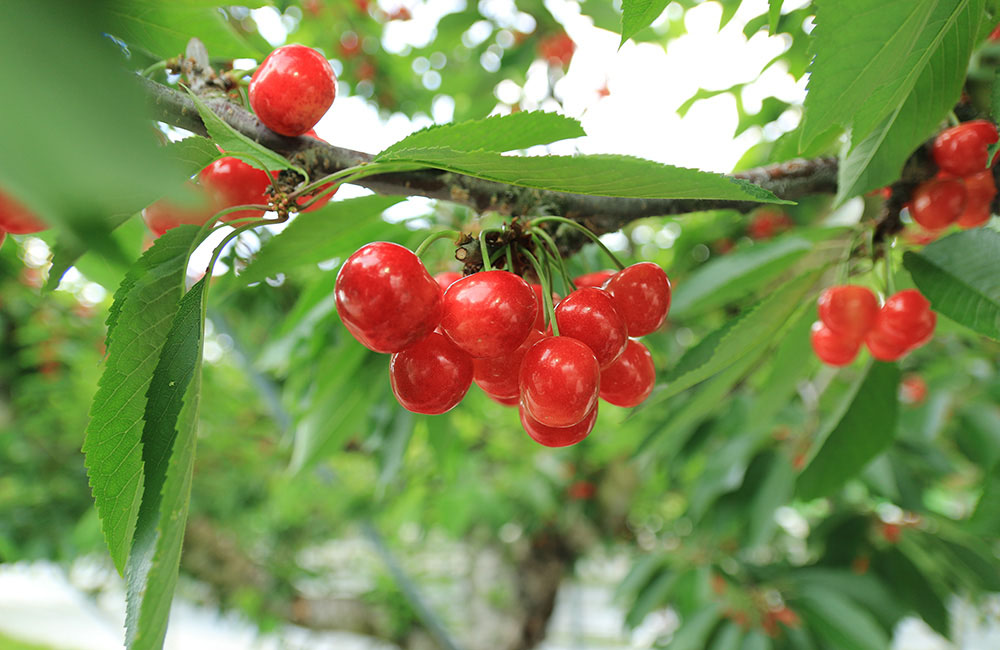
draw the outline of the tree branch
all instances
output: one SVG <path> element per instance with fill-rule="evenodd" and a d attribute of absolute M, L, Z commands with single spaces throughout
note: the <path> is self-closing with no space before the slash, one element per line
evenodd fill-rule
<path fill-rule="evenodd" d="M 685 199 L 642 199 L 594 196 L 528 188 L 490 181 L 450 172 L 430 169 L 372 176 L 356 182 L 383 195 L 421 196 L 464 204 L 479 212 L 492 211 L 511 216 L 524 215 L 538 206 L 580 222 L 598 234 L 616 231 L 629 222 L 644 217 L 674 215 L 710 210 L 729 209 L 747 213 L 762 204 L 748 201 Z M 264 146 L 285 156 L 293 163 L 306 169 L 312 178 L 319 178 L 372 160 L 372 155 L 323 143 L 309 137 L 285 137 L 271 131 L 249 112 L 224 98 L 207 98 L 205 103 L 234 129 Z M 837 160 L 831 156 L 810 160 L 796 160 L 746 171 L 732 176 L 750 181 L 784 199 L 792 200 L 810 195 L 836 192 Z M 193 103 L 184 93 L 141 77 L 155 118 L 168 124 L 202 135 L 208 134 Z"/>

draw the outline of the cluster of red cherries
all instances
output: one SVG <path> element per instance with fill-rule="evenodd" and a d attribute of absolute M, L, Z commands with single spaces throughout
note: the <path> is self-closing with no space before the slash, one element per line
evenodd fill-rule
<path fill-rule="evenodd" d="M 818 358 L 828 365 L 843 366 L 852 363 L 864 342 L 874 358 L 883 361 L 894 361 L 930 340 L 936 324 L 936 314 L 931 310 L 929 301 L 914 288 L 894 293 L 880 308 L 878 299 L 870 289 L 856 285 L 842 285 L 828 288 L 819 296 L 817 309 L 820 320 L 813 324 L 811 334 L 812 347 Z"/>
<path fill-rule="evenodd" d="M 376 352 L 392 354 L 389 381 L 399 404 L 413 412 L 432 415 L 447 412 L 462 400 L 474 380 L 491 398 L 507 406 L 519 405 L 522 426 L 534 440 L 551 448 L 575 444 L 589 435 L 596 421 L 598 398 L 622 407 L 633 407 L 647 398 L 655 385 L 655 370 L 649 350 L 635 338 L 652 332 L 664 323 L 672 294 L 666 273 L 654 263 L 638 263 L 617 272 L 604 271 L 577 278 L 577 287 L 553 309 L 555 327 L 545 322 L 543 289 L 506 270 L 487 270 L 464 276 L 445 274 L 433 278 L 413 251 L 394 243 L 376 242 L 363 246 L 344 263 L 335 282 L 337 312 L 348 331 L 363 345 Z"/>
<path fill-rule="evenodd" d="M 991 204 L 997 192 L 992 169 L 988 168 L 988 146 L 998 142 L 998 132 L 995 125 L 985 120 L 973 120 L 944 130 L 936 137 L 932 147 L 932 156 L 940 171 L 936 177 L 920 184 L 913 193 L 907 207 L 914 221 L 929 231 L 937 231 L 954 224 L 967 229 L 984 225 L 991 218 Z"/>

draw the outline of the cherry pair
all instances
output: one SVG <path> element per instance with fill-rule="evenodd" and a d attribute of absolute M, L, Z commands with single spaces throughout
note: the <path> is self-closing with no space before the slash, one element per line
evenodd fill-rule
<path fill-rule="evenodd" d="M 974 120 L 945 130 L 936 137 L 932 149 L 932 155 L 940 170 L 938 176 L 919 185 L 913 194 L 908 206 L 911 215 L 916 222 L 928 230 L 938 230 L 955 223 L 962 228 L 971 228 L 983 225 L 990 219 L 992 201 L 997 192 L 992 170 L 988 168 L 988 146 L 998 141 L 998 132 L 993 124 L 984 120 Z"/>
<path fill-rule="evenodd" d="M 829 365 L 840 366 L 851 364 L 864 342 L 874 358 L 884 361 L 895 361 L 911 350 L 927 342 L 932 336 L 937 317 L 930 309 L 930 303 L 915 289 L 900 291 L 889 298 L 881 308 L 874 293 L 868 289 L 853 284 L 827 288 L 818 298 L 818 313 L 820 320 L 813 324 L 811 335 L 812 346 L 818 358 Z"/>

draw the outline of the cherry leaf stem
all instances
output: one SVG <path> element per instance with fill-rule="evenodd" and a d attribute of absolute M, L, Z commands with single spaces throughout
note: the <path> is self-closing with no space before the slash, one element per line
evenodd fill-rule
<path fill-rule="evenodd" d="M 551 296 L 551 284 L 539 260 L 529 251 L 522 247 L 519 247 L 520 251 L 531 263 L 542 286 L 542 298 L 546 323 L 551 324 L 554 336 L 559 336 L 559 331 L 554 312 L 554 307 Z"/>
<path fill-rule="evenodd" d="M 433 233 L 423 240 L 414 252 L 417 257 L 420 257 L 427 249 L 431 244 L 438 240 L 448 238 L 454 241 L 458 239 L 461 235 L 460 231 L 452 230 L 444 230 Z"/>
<path fill-rule="evenodd" d="M 531 223 L 532 225 L 545 222 L 553 222 L 563 224 L 575 228 L 589 238 L 601 248 L 604 253 L 608 255 L 620 271 L 626 267 L 600 239 L 600 237 L 578 222 L 563 217 L 555 216 L 544 216 L 532 219 Z"/>
<path fill-rule="evenodd" d="M 564 283 L 567 294 L 573 292 L 576 288 L 569 273 L 564 259 L 559 253 L 558 246 L 552 238 L 544 229 L 538 228 L 531 228 L 530 232 L 536 239 L 536 244 L 541 244 L 547 247 L 549 254 L 555 259 Z"/>

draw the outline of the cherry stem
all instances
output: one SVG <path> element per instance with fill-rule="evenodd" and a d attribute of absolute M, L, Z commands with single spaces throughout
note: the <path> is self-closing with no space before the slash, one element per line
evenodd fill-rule
<path fill-rule="evenodd" d="M 886 250 L 883 256 L 885 270 L 886 290 L 886 294 L 887 298 L 895 294 L 895 288 L 890 257 L 890 251 Z"/>
<path fill-rule="evenodd" d="M 410 171 L 424 168 L 413 163 L 371 162 L 344 169 L 309 183 L 290 193 L 289 197 L 293 199 L 336 181 L 341 181 L 337 184 L 348 183 L 369 176 L 384 173 L 402 171 Z M 330 191 L 334 192 L 335 188 L 327 188 L 326 190 L 311 197 L 310 201 L 299 208 L 307 207 Z"/>
<path fill-rule="evenodd" d="M 486 233 L 493 231 L 490 229 L 484 229 L 480 231 L 478 238 L 480 245 L 482 262 L 483 264 L 483 270 L 487 272 L 493 270 L 486 240 Z"/>
<path fill-rule="evenodd" d="M 551 324 L 555 337 L 560 335 L 554 312 L 551 295 L 551 284 L 538 259 L 531 253 L 523 247 L 519 247 L 520 252 L 525 255 L 532 265 L 542 287 L 542 298 L 546 323 Z"/>
<path fill-rule="evenodd" d="M 571 278 L 564 259 L 559 253 L 557 245 L 550 235 L 543 229 L 539 228 L 531 228 L 530 231 L 532 235 L 536 237 L 536 245 L 540 239 L 542 243 L 548 247 L 550 253 L 557 262 L 558 267 L 564 283 L 567 295 L 577 289 Z"/>
<path fill-rule="evenodd" d="M 575 228 L 589 238 L 601 248 L 603 252 L 609 256 L 619 270 L 623 270 L 625 266 L 604 243 L 600 240 L 599 236 L 595 234 L 578 222 L 563 217 L 555 216 L 536 217 L 530 222 L 533 224 L 547 222 L 552 222 L 564 224 Z"/>
<path fill-rule="evenodd" d="M 141 75 L 148 78 L 155 72 L 162 69 L 166 69 L 167 61 L 165 60 L 162 60 L 155 62 L 142 71 Z"/>
<path fill-rule="evenodd" d="M 448 238 L 456 241 L 461 235 L 460 231 L 452 230 L 444 230 L 433 233 L 426 238 L 421 243 L 414 252 L 417 257 L 421 256 L 431 244 L 438 240 Z"/>

